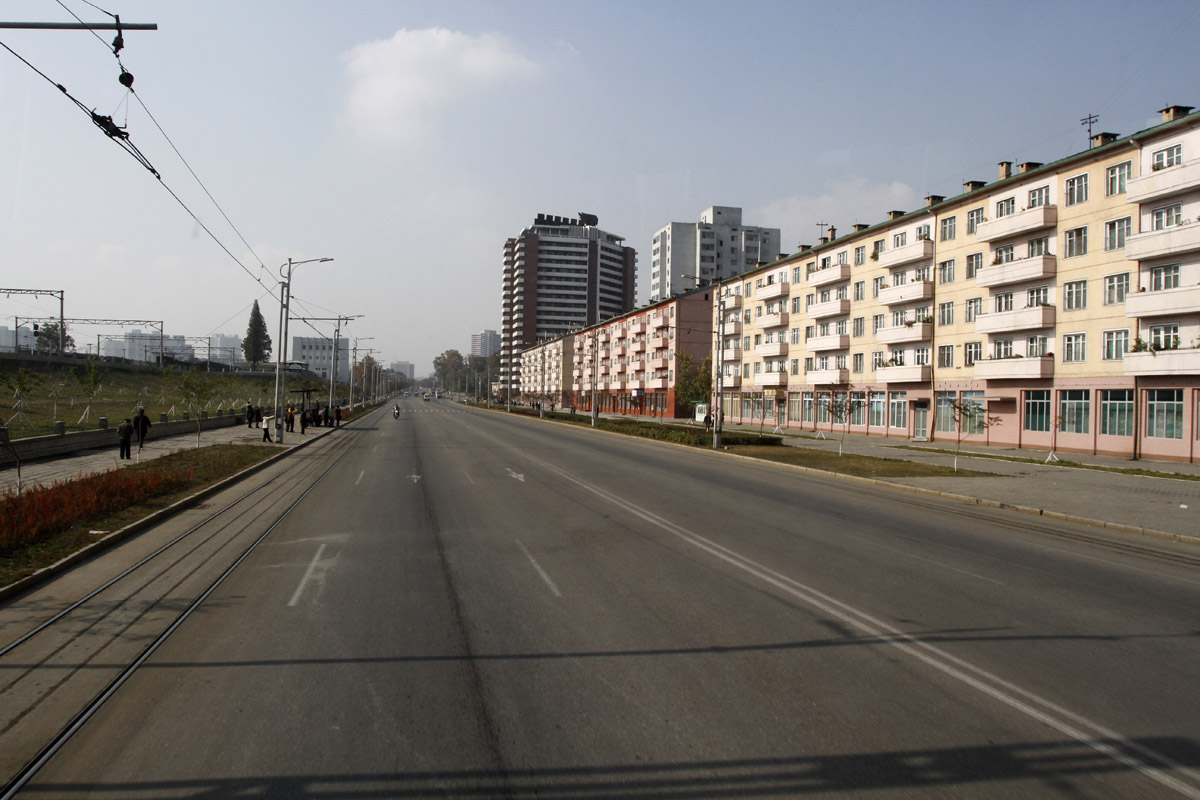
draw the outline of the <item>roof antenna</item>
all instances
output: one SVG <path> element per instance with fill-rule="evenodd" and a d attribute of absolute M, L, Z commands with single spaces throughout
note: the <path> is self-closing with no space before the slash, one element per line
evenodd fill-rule
<path fill-rule="evenodd" d="M 1099 120 L 1099 115 L 1090 114 L 1080 120 L 1080 125 L 1086 125 L 1088 129 L 1088 136 L 1090 141 L 1092 134 L 1092 125 Z"/>

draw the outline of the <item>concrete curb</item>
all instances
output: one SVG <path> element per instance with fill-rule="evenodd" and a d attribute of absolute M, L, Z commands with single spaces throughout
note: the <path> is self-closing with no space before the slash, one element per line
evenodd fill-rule
<path fill-rule="evenodd" d="M 1008 510 L 1078 524 L 1194 546 L 1200 546 L 1200 538 L 1143 527 L 1105 521 L 1044 509 L 903 484 L 882 479 L 851 475 L 742 455 L 645 437 L 631 436 L 617 432 L 594 429 L 589 426 L 574 426 L 591 432 L 636 439 L 656 444 L 682 448 L 695 452 L 705 452 L 729 458 L 741 459 L 758 464 L 767 464 L 807 473 L 932 496 L 964 504 Z M 555 420 L 545 420 L 531 415 L 520 414 L 516 416 L 540 422 L 558 422 Z M 497 411 L 497 409 L 476 409 L 483 411 Z M 503 409 L 498 409 L 502 413 L 509 413 Z"/>
<path fill-rule="evenodd" d="M 280 452 L 171 504 L 97 540 L 53 564 L 43 568 L 9 585 L 0 587 L 0 602 L 6 601 L 45 582 L 72 567 L 110 548 L 177 513 L 193 506 L 210 496 L 263 469 L 330 433 L 333 429 L 329 429 L 316 436 L 294 445 L 287 445 Z"/>

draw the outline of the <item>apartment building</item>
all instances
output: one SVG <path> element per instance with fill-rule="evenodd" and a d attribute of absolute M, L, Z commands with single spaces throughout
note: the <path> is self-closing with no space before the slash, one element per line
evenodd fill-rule
<path fill-rule="evenodd" d="M 471 339 L 469 352 L 471 356 L 487 358 L 500 349 L 501 345 L 501 337 L 496 331 L 485 329 L 479 333 L 471 335 Z"/>
<path fill-rule="evenodd" d="M 760 422 L 915 439 L 976 441 L 1061 451 L 1094 452 L 1195 461 L 1198 449 L 1200 388 L 1200 116 L 1187 107 L 1162 108 L 1162 124 L 1131 136 L 1097 133 L 1089 149 L 1050 164 L 1000 162 L 997 181 L 968 181 L 956 198 L 930 196 L 921 210 L 889 213 L 878 225 L 858 225 L 840 237 L 833 228 L 817 245 L 724 284 L 715 312 L 725 418 L 733 422 Z"/>
<path fill-rule="evenodd" d="M 288 360 L 302 362 L 308 370 L 324 378 L 329 378 L 334 364 L 334 352 L 335 344 L 333 339 L 322 337 L 293 336 Z M 339 380 L 348 380 L 350 365 L 348 348 L 345 340 L 340 340 L 337 345 L 337 366 L 336 375 Z"/>
<path fill-rule="evenodd" d="M 533 223 L 517 236 L 506 241 L 504 250 L 503 303 L 501 339 L 500 391 L 519 391 L 520 352 L 539 342 L 554 339 L 576 329 L 633 309 L 636 277 L 636 250 L 624 245 L 622 237 L 599 229 L 597 216 L 582 213 L 578 219 L 538 214 Z"/>
<path fill-rule="evenodd" d="M 573 398 L 571 372 L 575 337 L 572 333 L 543 343 L 522 352 L 520 359 L 521 366 L 519 382 L 520 386 L 520 397 L 529 404 L 540 403 L 550 409 L 570 406 Z"/>
<path fill-rule="evenodd" d="M 742 208 L 713 206 L 703 212 L 698 223 L 672 222 L 656 231 L 652 243 L 651 282 L 651 302 L 709 283 L 715 282 L 754 268 L 762 263 L 776 261 L 781 251 L 781 229 L 742 225 Z"/>

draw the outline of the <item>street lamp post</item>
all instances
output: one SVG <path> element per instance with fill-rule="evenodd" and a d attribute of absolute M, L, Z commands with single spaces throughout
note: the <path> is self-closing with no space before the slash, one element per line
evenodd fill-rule
<path fill-rule="evenodd" d="M 308 263 L 320 263 L 333 261 L 333 258 L 317 258 L 297 262 L 289 258 L 287 264 L 280 266 L 280 275 L 286 279 L 281 282 L 281 305 L 279 331 L 279 341 L 277 349 L 276 380 L 274 404 L 276 439 L 278 443 L 283 443 L 283 416 L 281 412 L 286 392 L 286 376 L 283 369 L 283 364 L 286 359 L 288 322 L 290 302 L 290 289 L 293 267 Z M 286 266 L 286 276 L 282 273 Z"/>

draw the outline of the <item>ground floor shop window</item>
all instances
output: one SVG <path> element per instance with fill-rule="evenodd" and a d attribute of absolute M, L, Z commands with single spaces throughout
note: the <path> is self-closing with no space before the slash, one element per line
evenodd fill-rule
<path fill-rule="evenodd" d="M 757 392 L 752 394 L 753 404 L 753 419 L 763 419 L 763 396 L 761 392 Z"/>
<path fill-rule="evenodd" d="M 797 393 L 790 393 L 788 400 L 788 421 L 795 422 L 801 421 L 802 407 L 802 396 Z"/>
<path fill-rule="evenodd" d="M 1146 436 L 1152 438 L 1181 439 L 1183 435 L 1183 389 L 1160 389 L 1158 390 L 1147 390 L 1146 423 Z"/>
<path fill-rule="evenodd" d="M 960 401 L 963 409 L 962 420 L 963 431 L 967 434 L 978 434 L 983 432 L 987 426 L 984 396 L 984 391 L 963 391 L 960 396 Z"/>
<path fill-rule="evenodd" d="M 823 392 L 817 396 L 817 423 L 829 423 L 831 418 L 830 413 L 830 394 Z"/>
<path fill-rule="evenodd" d="M 889 427 L 907 430 L 907 406 L 908 404 L 906 392 L 896 392 L 891 394 L 889 401 Z"/>
<path fill-rule="evenodd" d="M 869 425 L 873 427 L 883 427 L 885 423 L 885 393 L 881 392 L 870 392 L 869 399 Z"/>
<path fill-rule="evenodd" d="M 1088 390 L 1064 390 L 1060 393 L 1059 430 L 1065 433 L 1090 433 L 1090 394 Z"/>
<path fill-rule="evenodd" d="M 728 395 L 724 395 L 722 398 L 722 417 L 730 417 L 732 413 L 731 411 L 735 397 Z"/>
<path fill-rule="evenodd" d="M 1101 435 L 1122 436 L 1132 436 L 1134 425 L 1134 390 L 1102 390 L 1100 394 L 1100 431 Z"/>
<path fill-rule="evenodd" d="M 956 400 L 955 392 L 936 392 L 935 425 L 935 431 L 954 433 L 957 429 L 954 405 Z"/>
<path fill-rule="evenodd" d="M 867 409 L 867 397 L 866 392 L 851 392 L 850 397 L 850 424 L 853 426 L 861 426 L 866 423 Z"/>
<path fill-rule="evenodd" d="M 802 396 L 803 400 L 802 421 L 811 423 L 813 420 L 813 408 L 814 400 L 812 392 L 804 392 Z"/>
<path fill-rule="evenodd" d="M 1051 430 L 1051 407 L 1050 390 L 1031 390 L 1025 392 L 1024 429 L 1028 431 L 1047 432 Z"/>

